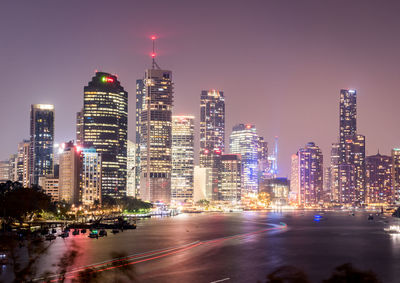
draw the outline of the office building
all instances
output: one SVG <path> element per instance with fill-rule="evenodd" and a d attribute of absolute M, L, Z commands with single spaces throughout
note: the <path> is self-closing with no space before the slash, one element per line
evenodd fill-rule
<path fill-rule="evenodd" d="M 54 131 L 54 106 L 46 104 L 31 104 L 30 121 L 30 154 L 29 161 L 30 185 L 38 185 L 39 177 L 53 174 L 52 173 L 53 167 L 53 153 Z"/>
<path fill-rule="evenodd" d="M 259 139 L 256 130 L 255 126 L 250 124 L 239 124 L 234 126 L 232 132 L 230 136 L 230 149 L 231 153 L 236 154 L 240 154 L 242 163 L 243 175 L 243 184 L 242 193 L 258 193 L 258 149 Z"/>
<path fill-rule="evenodd" d="M 0 161 L 0 183 L 4 183 L 10 180 L 9 173 L 9 161 L 7 160 L 3 161 Z"/>
<path fill-rule="evenodd" d="M 172 144 L 172 116 L 173 94 L 172 71 L 152 68 L 145 71 L 145 76 L 143 81 L 144 87 L 143 91 L 144 93 L 142 109 L 140 111 L 140 194 L 140 198 L 146 201 L 163 203 L 170 204 L 171 194 Z"/>
<path fill-rule="evenodd" d="M 56 202 L 60 201 L 59 196 L 59 179 L 51 175 L 48 176 L 39 178 L 40 185 L 46 194 L 50 196 L 51 197 L 51 201 Z"/>
<path fill-rule="evenodd" d="M 140 174 L 141 170 L 140 155 L 141 133 L 142 126 L 141 119 L 142 113 L 142 109 L 146 108 L 145 106 L 147 102 L 145 98 L 146 89 L 145 86 L 144 81 L 145 80 L 141 79 L 136 81 L 136 111 L 135 115 L 136 121 L 135 129 L 136 137 L 135 135 L 136 149 L 136 158 L 135 162 L 136 166 L 135 175 L 136 197 L 140 197 Z"/>
<path fill-rule="evenodd" d="M 200 200 L 205 200 L 203 199 L 210 201 L 212 200 L 212 168 L 207 168 L 198 166 L 194 166 L 194 202 L 196 202 Z"/>
<path fill-rule="evenodd" d="M 290 181 L 286 178 L 275 178 L 271 179 L 267 179 L 263 181 L 262 192 L 264 192 L 268 193 L 271 199 L 271 203 L 278 206 L 280 205 L 284 205 L 288 204 Z M 261 193 L 261 188 L 260 191 Z"/>
<path fill-rule="evenodd" d="M 194 116 L 172 116 L 172 162 L 171 185 L 171 196 L 173 201 L 178 202 L 189 202 L 193 201 L 194 179 Z"/>
<path fill-rule="evenodd" d="M 102 198 L 102 156 L 93 148 L 81 148 L 80 146 L 76 146 L 77 150 L 79 153 L 79 165 L 80 169 L 79 176 L 79 202 L 86 206 L 90 206 L 96 203 L 101 204 Z"/>
<path fill-rule="evenodd" d="M 83 141 L 83 133 L 84 117 L 84 113 L 83 108 L 82 110 L 76 113 L 76 144 L 81 145 L 82 145 Z"/>
<path fill-rule="evenodd" d="M 127 184 L 126 195 L 130 197 L 137 197 L 136 184 L 136 151 L 137 147 L 136 143 L 132 142 L 133 141 L 128 140 L 127 145 Z"/>
<path fill-rule="evenodd" d="M 204 90 L 201 92 L 200 103 L 200 166 L 206 168 L 212 168 L 212 190 L 213 194 L 212 199 L 218 201 L 220 185 L 221 186 L 219 173 L 221 155 L 225 150 L 225 101 L 223 92 L 216 90 Z"/>
<path fill-rule="evenodd" d="M 93 147 L 97 153 L 101 154 L 102 164 L 102 195 L 108 195 L 117 197 L 126 196 L 127 156 L 127 135 L 128 101 L 128 94 L 121 85 L 116 76 L 108 73 L 100 72 L 96 72 L 96 74 L 84 89 L 83 123 L 82 142 L 81 146 L 86 148 Z"/>
<path fill-rule="evenodd" d="M 223 201 L 236 202 L 240 201 L 242 192 L 241 193 L 242 181 L 242 163 L 240 154 L 223 154 L 221 157 L 221 167 L 220 171 L 221 181 L 221 187 L 219 191 L 219 200 Z"/>
<path fill-rule="evenodd" d="M 80 199 L 80 171 L 81 173 L 80 154 L 81 148 L 73 144 L 73 142 L 66 143 L 62 144 L 62 153 L 60 153 L 59 183 L 59 200 L 71 204 L 78 204 Z"/>

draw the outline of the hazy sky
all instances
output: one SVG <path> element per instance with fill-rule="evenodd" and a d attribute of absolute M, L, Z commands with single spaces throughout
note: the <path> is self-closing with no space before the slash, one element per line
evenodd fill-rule
<path fill-rule="evenodd" d="M 272 144 L 274 136 L 279 136 L 280 144 L 279 164 L 282 176 L 287 176 L 290 168 L 290 156 L 307 142 L 313 141 L 322 148 L 325 161 L 329 159 L 331 143 L 337 141 L 339 121 L 339 92 L 341 88 L 355 88 L 358 92 L 358 132 L 366 136 L 367 154 L 375 154 L 379 148 L 382 153 L 388 154 L 391 148 L 400 145 L 399 117 L 400 27 L 400 1 L 339 0 L 323 1 L 288 0 L 238 1 L 131 1 L 83 1 L 28 0 L 24 1 L 3 1 L 0 10 L 0 127 L 1 138 L 0 158 L 5 159 L 17 150 L 17 142 L 29 136 L 29 110 L 32 103 L 54 103 L 56 110 L 55 130 L 57 143 L 75 139 L 75 114 L 83 105 L 83 88 L 93 76 L 96 69 L 117 74 L 122 84 L 129 93 L 129 137 L 134 140 L 135 79 L 143 77 L 144 69 L 150 67 L 151 34 L 157 34 L 160 38 L 157 43 L 159 66 L 172 70 L 175 85 L 174 114 L 193 114 L 199 118 L 200 90 L 213 88 L 223 90 L 226 98 L 227 141 L 233 125 L 237 123 L 255 123 L 259 133 Z"/>

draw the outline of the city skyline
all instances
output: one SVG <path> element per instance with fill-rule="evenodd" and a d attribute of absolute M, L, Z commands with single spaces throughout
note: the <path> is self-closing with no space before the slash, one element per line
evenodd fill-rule
<path fill-rule="evenodd" d="M 194 39 L 190 30 L 169 19 L 161 29 L 156 24 L 145 27 L 130 18 L 112 24 L 113 30 L 123 30 L 110 36 L 117 38 L 124 34 L 123 48 L 118 50 L 118 57 L 99 46 L 92 54 L 88 48 L 79 49 L 87 40 L 78 32 L 73 24 L 64 26 L 67 32 L 58 44 L 59 35 L 46 23 L 47 17 L 36 23 L 29 22 L 54 8 L 50 6 L 41 11 L 30 4 L 17 16 L 27 18 L 16 25 L 16 29 L 27 28 L 18 35 L 25 41 L 19 41 L 6 31 L 1 32 L 7 43 L 2 49 L 1 57 L 7 67 L 0 72 L 4 82 L 1 96 L 3 105 L 18 105 L 21 110 L 12 123 L 8 123 L 13 107 L 4 108 L 1 115 L 1 130 L 10 134 L 4 141 L 0 154 L 2 160 L 16 152 L 18 143 L 29 136 L 28 116 L 30 104 L 47 103 L 55 105 L 55 142 L 71 141 L 75 136 L 75 112 L 80 111 L 82 87 L 95 69 L 118 74 L 120 80 L 130 95 L 129 106 L 129 139 L 134 140 L 134 106 L 135 80 L 143 74 L 143 68 L 151 66 L 149 37 L 153 32 L 162 38 L 157 43 L 160 64 L 174 70 L 176 104 L 173 115 L 194 115 L 196 119 L 196 136 L 198 136 L 198 93 L 203 89 L 221 89 L 226 97 L 226 142 L 233 125 L 239 123 L 255 124 L 259 133 L 272 145 L 274 136 L 279 136 L 280 146 L 279 162 L 280 176 L 289 176 L 291 154 L 310 140 L 315 141 L 321 148 L 324 155 L 329 156 L 331 143 L 337 140 L 337 104 L 340 88 L 356 89 L 358 94 L 358 131 L 366 136 L 366 155 L 376 154 L 378 148 L 382 154 L 389 155 L 391 149 L 397 147 L 400 136 L 396 129 L 396 68 L 399 59 L 395 51 L 400 46 L 400 42 L 392 36 L 396 25 L 389 25 L 388 21 L 399 21 L 395 15 L 397 4 L 390 3 L 385 7 L 373 4 L 365 5 L 358 1 L 346 4 L 340 1 L 323 7 L 317 4 L 301 6 L 295 16 L 284 4 L 265 4 L 266 14 L 259 19 L 262 28 L 275 24 L 264 33 L 256 26 L 253 32 L 240 39 L 247 44 L 239 44 L 232 29 L 221 37 L 221 31 L 229 24 L 233 24 L 234 16 L 240 15 L 242 4 L 232 4 L 232 17 L 223 12 L 223 4 L 214 4 L 211 13 L 222 13 L 227 21 L 205 26 L 200 38 Z M 279 29 L 275 27 L 290 16 L 296 17 L 292 20 L 300 22 L 297 29 L 283 25 Z M 84 22 L 84 15 L 78 14 L 77 22 L 82 24 L 84 32 L 92 28 L 92 24 Z M 43 61 L 42 69 L 35 71 L 39 63 L 33 54 L 40 46 L 43 50 L 39 52 Z M 321 30 L 304 19 L 311 15 L 322 24 Z M 291 47 L 298 37 L 295 31 L 309 39 Z M 199 12 L 192 20 L 186 15 L 181 21 L 199 22 Z M 341 11 L 340 24 L 329 10 Z M 4 11 L 18 9 L 18 4 L 6 4 Z M 69 19 L 61 17 L 54 25 L 67 24 Z M 214 40 L 213 48 L 205 46 L 204 40 Z M 91 49 L 101 33 L 95 32 Z M 341 48 L 342 41 L 355 48 Z M 322 122 L 309 126 L 317 116 Z M 115 7 L 122 13 L 126 3 Z M 160 20 L 167 19 L 160 12 L 156 12 Z M 30 42 L 29 33 L 39 36 Z M 59 45 L 67 40 L 69 49 Z M 256 5 L 250 5 L 249 9 L 256 13 Z M 282 18 L 278 19 L 272 15 L 278 11 Z M 325 34 L 322 27 L 334 30 Z M 72 9 L 71 5 L 65 4 L 65 10 Z M 99 6 L 98 13 L 107 13 Z M 23 83 L 16 83 L 15 78 L 22 79 Z M 84 12 L 89 7 L 82 3 Z M 193 5 L 202 11 L 207 9 Z M 82 61 L 80 54 L 88 58 Z M 246 28 L 254 24 L 253 19 Z M 194 71 L 190 76 L 186 70 Z M 7 14 L 2 18 L 7 22 Z M 253 111 L 243 111 L 244 107 Z M 315 27 L 307 32 L 309 26 Z M 315 16 L 317 10 L 321 16 Z M 16 47 L 17 53 L 11 53 Z M 285 46 L 284 51 L 277 52 Z M 210 69 L 211 62 L 215 67 Z"/>

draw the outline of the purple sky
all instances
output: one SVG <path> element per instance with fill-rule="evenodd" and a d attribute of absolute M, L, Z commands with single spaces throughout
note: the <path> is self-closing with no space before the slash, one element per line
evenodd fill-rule
<path fill-rule="evenodd" d="M 129 138 L 134 139 L 135 79 L 143 77 L 144 69 L 150 66 L 150 36 L 153 32 L 161 37 L 157 43 L 159 51 L 158 63 L 163 68 L 172 70 L 175 84 L 175 114 L 193 114 L 198 118 L 201 89 L 222 89 L 226 95 L 227 135 L 235 123 L 255 123 L 258 130 L 272 145 L 274 135 L 280 138 L 279 162 L 282 177 L 289 173 L 290 156 L 308 141 L 313 141 L 322 148 L 325 161 L 329 160 L 330 144 L 337 140 L 339 120 L 339 89 L 354 88 L 358 90 L 358 132 L 366 136 L 367 154 L 375 154 L 379 148 L 382 153 L 388 154 L 391 148 L 400 145 L 399 117 L 400 25 L 400 1 L 341 0 L 321 1 L 292 0 L 234 1 L 81 1 L 5 1 L 0 7 L 0 128 L 1 136 L 0 159 L 5 159 L 16 151 L 18 142 L 29 135 L 29 111 L 31 103 L 53 103 L 56 108 L 56 142 L 75 139 L 75 112 L 81 108 L 83 101 L 83 88 L 92 77 L 96 69 L 117 74 L 122 84 L 129 93 Z"/>

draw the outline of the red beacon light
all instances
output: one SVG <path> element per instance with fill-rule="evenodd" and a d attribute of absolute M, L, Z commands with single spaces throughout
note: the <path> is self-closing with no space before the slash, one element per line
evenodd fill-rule
<path fill-rule="evenodd" d="M 151 57 L 154 58 L 156 57 L 156 53 L 152 52 L 154 53 L 151 53 Z"/>
<path fill-rule="evenodd" d="M 151 40 L 156 40 L 158 38 L 154 35 L 152 35 L 151 38 Z"/>

